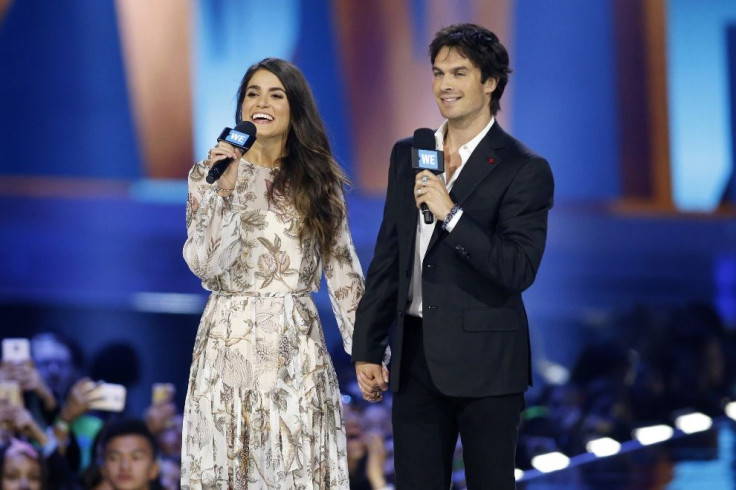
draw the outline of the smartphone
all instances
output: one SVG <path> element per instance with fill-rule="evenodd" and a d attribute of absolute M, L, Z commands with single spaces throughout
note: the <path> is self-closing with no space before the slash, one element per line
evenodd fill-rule
<path fill-rule="evenodd" d="M 125 409 L 126 395 L 126 389 L 123 385 L 101 382 L 89 394 L 95 398 L 90 404 L 90 409 L 103 411 L 116 412 L 121 412 Z"/>
<path fill-rule="evenodd" d="M 23 406 L 23 400 L 20 385 L 17 381 L 9 380 L 2 380 L 0 383 L 0 400 L 8 403 L 13 406 Z"/>
<path fill-rule="evenodd" d="M 154 383 L 152 387 L 152 404 L 155 405 L 172 402 L 175 394 L 175 386 L 171 383 Z"/>
<path fill-rule="evenodd" d="M 26 338 L 5 338 L 2 342 L 2 358 L 3 362 L 21 363 L 23 362 L 30 361 L 30 341 Z"/>

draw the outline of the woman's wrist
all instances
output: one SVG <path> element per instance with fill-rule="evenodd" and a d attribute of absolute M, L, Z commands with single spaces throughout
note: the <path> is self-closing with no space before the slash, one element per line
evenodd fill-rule
<path fill-rule="evenodd" d="M 235 183 L 228 182 L 224 179 L 221 179 L 215 184 L 216 188 L 216 192 L 219 196 L 224 197 L 231 195 L 235 188 Z"/>

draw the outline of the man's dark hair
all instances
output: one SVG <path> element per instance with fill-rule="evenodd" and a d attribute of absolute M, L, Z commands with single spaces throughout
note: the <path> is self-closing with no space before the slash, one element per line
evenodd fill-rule
<path fill-rule="evenodd" d="M 108 444 L 115 438 L 125 436 L 141 436 L 147 440 L 151 448 L 154 460 L 158 455 L 158 445 L 156 440 L 143 421 L 138 419 L 122 419 L 111 422 L 103 428 L 100 436 L 99 445 L 103 459 Z"/>
<path fill-rule="evenodd" d="M 431 63 L 434 64 L 437 55 L 443 47 L 453 48 L 466 57 L 481 70 L 481 83 L 485 83 L 490 77 L 497 79 L 497 85 L 491 96 L 490 107 L 491 112 L 494 116 L 500 109 L 500 100 L 508 80 L 508 75 L 512 72 L 509 68 L 509 57 L 506 49 L 494 33 L 483 27 L 473 24 L 455 24 L 444 28 L 437 32 L 429 48 Z"/>

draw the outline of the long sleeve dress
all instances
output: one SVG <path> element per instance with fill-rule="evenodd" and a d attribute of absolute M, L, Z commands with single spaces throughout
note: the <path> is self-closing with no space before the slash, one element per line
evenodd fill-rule
<path fill-rule="evenodd" d="M 342 224 L 328 262 L 324 264 L 316 243 L 301 243 L 297 236 L 300 218 L 290 201 L 276 196 L 270 203 L 267 196 L 274 170 L 252 164 L 243 159 L 239 163 L 236 189 L 226 198 L 217 195 L 215 185 L 205 183 L 207 168 L 201 161 L 191 169 L 188 182 L 187 223 L 188 238 L 184 246 L 184 257 L 192 272 L 202 279 L 203 287 L 211 292 L 196 335 L 184 414 L 182 461 L 182 489 L 349 489 L 345 436 L 340 391 L 311 292 L 318 291 L 323 267 L 332 306 L 346 351 L 350 354 L 355 311 L 364 290 L 363 276 L 346 220 Z"/>

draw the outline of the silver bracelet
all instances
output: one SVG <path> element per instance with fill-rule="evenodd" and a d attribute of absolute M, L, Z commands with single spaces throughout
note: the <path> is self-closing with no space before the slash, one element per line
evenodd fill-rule
<path fill-rule="evenodd" d="M 458 204 L 454 204 L 453 206 L 443 221 L 442 225 L 442 229 L 445 230 L 447 229 L 447 224 L 450 222 L 457 212 L 461 210 L 461 208 Z"/>

